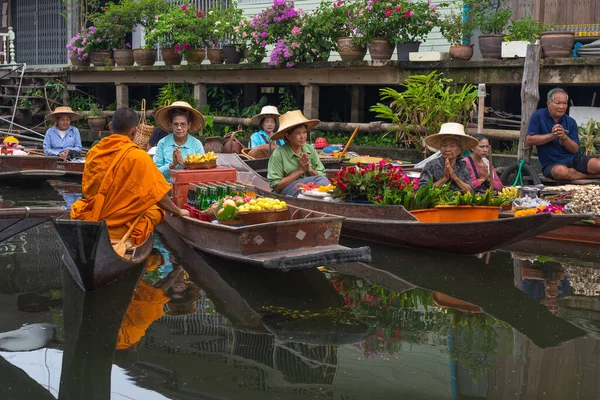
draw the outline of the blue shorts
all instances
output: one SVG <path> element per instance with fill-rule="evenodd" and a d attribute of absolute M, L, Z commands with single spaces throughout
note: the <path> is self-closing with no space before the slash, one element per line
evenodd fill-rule
<path fill-rule="evenodd" d="M 568 168 L 572 168 L 581 173 L 588 174 L 588 164 L 590 160 L 594 158 L 594 157 L 584 155 L 581 151 L 574 157 L 572 164 L 561 164 L 557 163 L 551 164 L 546 165 L 543 169 L 543 175 L 550 179 L 556 179 L 552 176 L 551 172 L 554 166 L 560 165 L 564 165 L 568 167 Z"/>

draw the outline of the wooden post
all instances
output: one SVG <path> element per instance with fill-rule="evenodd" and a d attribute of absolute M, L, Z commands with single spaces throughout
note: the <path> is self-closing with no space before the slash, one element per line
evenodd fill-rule
<path fill-rule="evenodd" d="M 303 112 L 306 118 L 313 119 L 318 119 L 319 103 L 319 86 L 310 84 L 304 86 L 304 108 Z"/>
<path fill-rule="evenodd" d="M 196 83 L 198 84 L 194 84 L 194 98 L 197 103 L 198 107 L 199 110 L 203 110 L 207 104 L 207 85 L 203 83 Z"/>
<path fill-rule="evenodd" d="M 477 123 L 478 133 L 484 133 L 484 119 L 485 105 L 486 87 L 485 83 L 480 83 L 478 86 L 478 116 Z"/>
<path fill-rule="evenodd" d="M 243 87 L 243 91 L 244 107 L 248 107 L 254 104 L 258 101 L 258 85 L 254 84 L 244 84 Z"/>
<path fill-rule="evenodd" d="M 521 110 L 521 125 L 518 152 L 518 161 L 525 160 L 528 164 L 531 159 L 531 147 L 525 148 L 525 144 L 529 123 L 532 115 L 537 108 L 539 100 L 539 80 L 540 58 L 540 44 L 528 44 L 522 80 L 521 97 L 521 101 L 522 105 Z"/>
<path fill-rule="evenodd" d="M 117 108 L 128 107 L 129 107 L 129 98 L 128 85 L 120 83 L 116 83 L 116 98 Z"/>
<path fill-rule="evenodd" d="M 358 85 L 353 85 L 351 88 L 351 111 L 350 122 L 360 122 L 364 120 L 364 86 Z"/>

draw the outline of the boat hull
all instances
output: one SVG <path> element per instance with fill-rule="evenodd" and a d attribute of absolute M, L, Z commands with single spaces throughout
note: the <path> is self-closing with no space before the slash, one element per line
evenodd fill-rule
<path fill-rule="evenodd" d="M 89 222 L 54 219 L 53 223 L 62 243 L 64 252 L 63 260 L 72 277 L 82 290 L 87 291 L 96 290 L 133 271 L 139 270 L 144 264 L 152 249 L 153 243 L 153 234 L 149 235 L 145 242 L 136 248 L 130 259 L 125 259 L 114 252 L 105 222 Z"/>
<path fill-rule="evenodd" d="M 49 156 L 22 156 L 0 155 L 0 181 L 44 180 L 59 177 L 72 177 L 81 178 L 83 174 L 84 163 L 62 161 L 59 157 Z"/>
<path fill-rule="evenodd" d="M 236 227 L 210 223 L 186 217 L 180 218 L 167 215 L 165 223 L 174 230 L 190 245 L 198 250 L 224 258 L 244 263 L 261 266 L 268 269 L 285 271 L 346 262 L 359 259 L 366 261 L 370 260 L 370 251 L 368 247 L 350 249 L 338 244 L 343 218 L 325 215 L 315 215 L 309 210 L 296 209 L 289 211 L 293 218 L 289 220 Z"/>
<path fill-rule="evenodd" d="M 0 208 L 0 242 L 5 240 L 24 231 L 33 227 L 49 221 L 54 217 L 58 217 L 66 212 L 64 209 L 56 207 L 22 207 L 18 208 Z"/>

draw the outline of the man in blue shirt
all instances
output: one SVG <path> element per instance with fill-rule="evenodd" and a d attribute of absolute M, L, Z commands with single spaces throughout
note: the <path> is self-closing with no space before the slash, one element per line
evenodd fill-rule
<path fill-rule="evenodd" d="M 568 104 L 568 95 L 562 88 L 554 88 L 547 94 L 547 108 L 538 110 L 531 116 L 526 142 L 528 146 L 536 145 L 543 173 L 548 178 L 563 181 L 594 178 L 600 178 L 600 159 L 584 155 L 580 148 L 580 144 L 577 125 L 574 119 L 566 115 Z"/>
<path fill-rule="evenodd" d="M 54 122 L 54 125 L 46 131 L 43 146 L 44 154 L 52 156 L 58 156 L 64 159 L 75 159 L 80 157 L 80 153 L 82 149 L 80 134 L 77 128 L 71 126 L 71 122 L 75 121 L 80 119 L 80 115 L 72 111 L 71 107 L 61 106 L 47 116 L 46 120 Z"/>

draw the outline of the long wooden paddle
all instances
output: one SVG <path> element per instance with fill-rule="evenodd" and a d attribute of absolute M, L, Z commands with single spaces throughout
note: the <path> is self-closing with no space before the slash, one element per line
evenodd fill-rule
<path fill-rule="evenodd" d="M 123 257 L 126 253 L 127 247 L 125 243 L 126 241 L 130 236 L 133 231 L 134 227 L 137 225 L 144 213 L 140 214 L 129 228 L 128 230 L 121 240 L 112 246 L 114 250 L 119 256 Z"/>
<path fill-rule="evenodd" d="M 359 126 L 358 128 L 357 126 L 350 138 L 340 155 L 339 158 L 343 158 L 350 145 L 354 138 L 357 134 L 359 130 Z"/>

